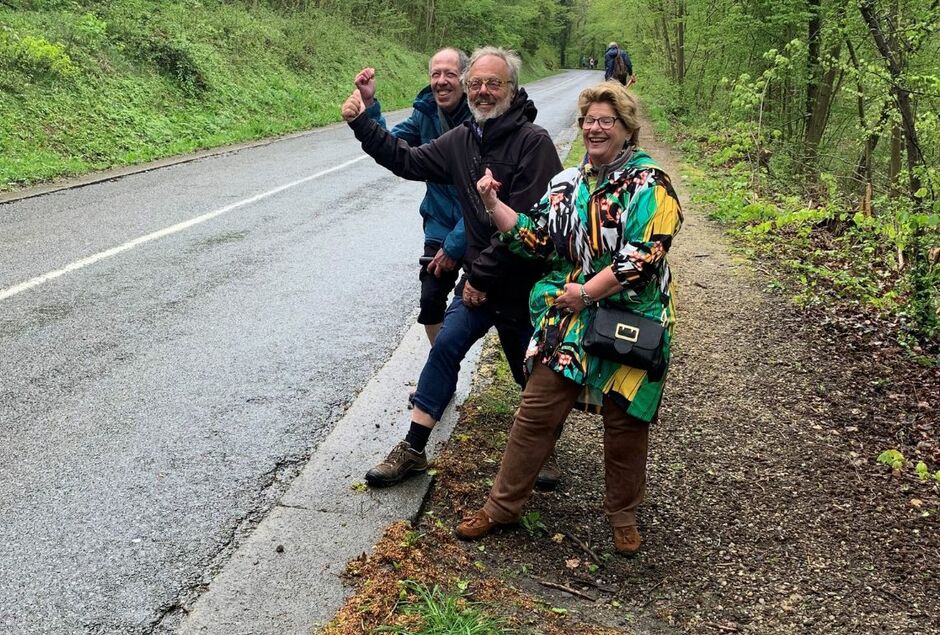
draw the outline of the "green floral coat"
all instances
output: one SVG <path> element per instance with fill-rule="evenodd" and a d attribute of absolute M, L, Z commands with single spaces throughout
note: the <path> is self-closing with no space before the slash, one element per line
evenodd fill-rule
<path fill-rule="evenodd" d="M 672 276 L 665 256 L 683 220 L 680 205 L 669 178 L 646 153 L 638 150 L 621 158 L 619 166 L 597 176 L 589 163 L 563 171 L 552 179 L 547 194 L 527 213 L 519 215 L 516 227 L 500 236 L 519 255 L 549 260 L 553 269 L 534 286 L 528 300 L 535 331 L 526 355 L 530 370 L 537 360 L 585 387 L 577 405 L 591 411 L 598 411 L 606 393 L 632 416 L 648 422 L 654 418 L 662 396 L 666 374 L 657 382 L 649 382 L 646 372 L 585 354 L 580 341 L 594 306 L 572 315 L 555 309 L 554 299 L 563 292 L 565 283 L 583 283 L 605 267 L 611 267 L 623 290 L 601 302 L 622 306 L 656 320 L 664 319 L 668 327 L 665 340 L 667 360 L 675 316 Z"/>

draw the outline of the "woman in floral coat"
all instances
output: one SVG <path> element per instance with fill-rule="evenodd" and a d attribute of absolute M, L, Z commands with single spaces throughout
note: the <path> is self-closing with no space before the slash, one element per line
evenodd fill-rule
<path fill-rule="evenodd" d="M 540 465 L 552 450 L 556 431 L 575 406 L 603 414 L 606 494 L 604 508 L 612 526 L 615 548 L 620 553 L 633 554 L 641 543 L 635 512 L 645 492 L 649 424 L 656 419 L 666 376 L 650 377 L 647 372 L 588 354 L 581 346 L 582 335 L 599 301 L 660 321 L 668 327 L 663 341 L 667 361 L 675 317 L 671 277 L 666 256 L 683 217 L 669 178 L 648 155 L 637 148 L 638 126 L 635 99 L 620 85 L 608 81 L 583 91 L 579 98 L 579 122 L 587 154 L 581 166 L 563 171 L 554 178 L 545 197 L 528 213 L 520 215 L 496 198 L 500 185 L 488 171 L 476 185 L 488 212 L 514 252 L 550 261 L 553 269 L 533 287 L 529 300 L 535 332 L 527 353 L 528 379 L 493 488 L 483 508 L 465 517 L 456 530 L 458 537 L 472 540 L 486 535 L 497 525 L 517 522 L 532 490 Z"/>

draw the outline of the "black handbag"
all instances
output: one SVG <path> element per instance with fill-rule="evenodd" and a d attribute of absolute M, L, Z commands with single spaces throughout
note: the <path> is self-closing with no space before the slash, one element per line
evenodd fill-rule
<path fill-rule="evenodd" d="M 625 309 L 599 305 L 589 321 L 582 337 L 582 346 L 587 353 L 604 359 L 635 368 L 647 371 L 648 379 L 652 382 L 662 379 L 666 365 L 664 350 L 664 340 L 665 328 L 662 323 L 642 316 Z"/>

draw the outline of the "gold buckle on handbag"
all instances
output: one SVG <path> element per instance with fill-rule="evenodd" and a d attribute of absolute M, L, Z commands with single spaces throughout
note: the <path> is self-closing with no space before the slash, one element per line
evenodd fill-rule
<path fill-rule="evenodd" d="M 639 328 L 634 326 L 622 323 L 618 323 L 615 332 L 615 337 L 630 342 L 636 343 L 639 335 Z"/>

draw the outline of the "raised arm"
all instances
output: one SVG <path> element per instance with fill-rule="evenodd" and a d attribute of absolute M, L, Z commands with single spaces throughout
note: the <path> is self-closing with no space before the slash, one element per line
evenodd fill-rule
<path fill-rule="evenodd" d="M 450 168 L 451 162 L 442 150 L 442 141 L 448 137 L 449 133 L 429 143 L 412 148 L 405 139 L 399 139 L 383 128 L 366 114 L 360 89 L 356 88 L 341 107 L 342 116 L 347 122 L 360 142 L 364 151 L 375 159 L 377 163 L 403 178 L 419 181 L 431 181 L 444 184 L 453 184 L 453 177 Z"/>

